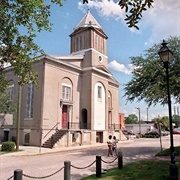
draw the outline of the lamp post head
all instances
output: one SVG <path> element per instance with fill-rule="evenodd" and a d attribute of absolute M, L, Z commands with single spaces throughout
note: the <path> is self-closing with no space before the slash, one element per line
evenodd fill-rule
<path fill-rule="evenodd" d="M 167 46 L 167 42 L 166 44 L 165 40 L 163 40 L 162 46 L 158 52 L 159 55 L 164 64 L 165 64 L 169 63 L 172 58 L 173 53 L 172 52 Z"/>

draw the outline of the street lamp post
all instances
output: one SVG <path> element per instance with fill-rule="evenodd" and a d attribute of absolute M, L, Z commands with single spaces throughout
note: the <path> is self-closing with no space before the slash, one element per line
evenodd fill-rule
<path fill-rule="evenodd" d="M 175 163 L 174 145 L 173 138 L 172 120 L 172 115 L 171 104 L 171 100 L 169 84 L 169 63 L 172 58 L 173 53 L 172 52 L 167 46 L 167 43 L 163 40 L 162 46 L 159 51 L 158 53 L 160 57 L 164 64 L 164 66 L 166 70 L 166 74 L 167 88 L 168 101 L 169 117 L 170 133 L 170 153 L 171 157 L 170 172 L 170 178 L 173 179 L 178 180 L 178 169 Z"/>
<path fill-rule="evenodd" d="M 141 137 L 141 128 L 140 115 L 140 107 L 137 108 L 136 106 L 137 111 L 138 109 L 139 115 L 139 134 Z"/>
<path fill-rule="evenodd" d="M 147 124 L 148 122 L 148 111 L 149 107 L 147 107 Z"/>

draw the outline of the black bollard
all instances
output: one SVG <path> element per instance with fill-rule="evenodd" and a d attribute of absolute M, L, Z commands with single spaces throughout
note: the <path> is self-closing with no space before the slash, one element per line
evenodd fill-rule
<path fill-rule="evenodd" d="M 97 178 L 101 177 L 101 156 L 96 156 L 96 177 L 99 177 Z"/>
<path fill-rule="evenodd" d="M 14 172 L 14 180 L 22 180 L 22 172 L 24 172 L 20 169 L 16 169 Z"/>
<path fill-rule="evenodd" d="M 176 164 L 170 164 L 170 180 L 179 180 L 178 167 Z"/>
<path fill-rule="evenodd" d="M 123 157 L 122 152 L 118 152 L 118 168 L 121 169 L 123 168 Z"/>
<path fill-rule="evenodd" d="M 65 161 L 64 164 L 64 180 L 70 180 L 70 172 L 71 162 L 69 161 Z"/>

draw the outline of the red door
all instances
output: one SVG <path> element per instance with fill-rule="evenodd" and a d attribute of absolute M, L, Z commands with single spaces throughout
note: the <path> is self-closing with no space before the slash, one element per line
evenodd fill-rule
<path fill-rule="evenodd" d="M 62 128 L 67 128 L 67 106 L 63 106 L 62 111 Z"/>

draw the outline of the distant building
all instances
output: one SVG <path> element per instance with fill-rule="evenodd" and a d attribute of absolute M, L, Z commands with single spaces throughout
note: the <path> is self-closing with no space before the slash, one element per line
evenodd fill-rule
<path fill-rule="evenodd" d="M 53 147 L 54 145 L 65 146 L 94 143 L 97 142 L 106 142 L 109 134 L 115 134 L 120 137 L 121 132 L 115 131 L 116 130 L 124 127 L 123 123 L 119 122 L 118 101 L 118 92 L 119 84 L 108 69 L 108 59 L 106 49 L 106 43 L 107 37 L 102 28 L 89 11 L 87 13 L 76 27 L 70 36 L 71 41 L 70 54 L 66 56 L 52 55 L 45 55 L 40 57 L 40 61 L 34 63 L 33 70 L 38 71 L 38 87 L 31 83 L 22 87 L 22 94 L 20 94 L 22 99 L 21 105 L 20 128 L 20 144 L 49 147 Z M 10 67 L 5 70 L 6 75 L 11 81 L 11 85 L 9 89 L 11 92 L 11 98 L 13 102 L 17 102 L 18 96 L 18 79 L 14 74 L 13 69 Z M 8 138 L 6 135 L 6 140 L 16 136 L 16 117 L 14 116 L 13 125 L 5 127 L 6 131 L 9 131 Z"/>
<path fill-rule="evenodd" d="M 119 118 L 120 126 L 121 130 L 125 130 L 126 129 L 125 122 L 125 118 L 123 113 L 119 113 Z"/>

